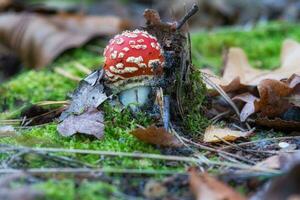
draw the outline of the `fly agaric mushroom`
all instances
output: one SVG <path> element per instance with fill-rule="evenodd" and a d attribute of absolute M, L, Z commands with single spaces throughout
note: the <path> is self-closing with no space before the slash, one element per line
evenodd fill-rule
<path fill-rule="evenodd" d="M 113 93 L 119 93 L 119 101 L 125 106 L 131 105 L 131 109 L 136 110 L 137 107 L 133 104 L 143 105 L 147 102 L 151 89 L 154 84 L 155 77 L 160 77 L 163 73 L 164 58 L 162 49 L 156 38 L 145 31 L 139 30 L 133 31 L 126 31 L 121 34 L 117 35 L 112 39 L 110 41 L 104 51 L 104 55 L 105 61 L 103 69 L 104 69 L 104 75 L 106 86 L 110 88 Z"/>

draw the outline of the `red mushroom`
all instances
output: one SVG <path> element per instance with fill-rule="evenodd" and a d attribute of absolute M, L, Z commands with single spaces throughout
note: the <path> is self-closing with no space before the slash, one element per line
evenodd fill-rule
<path fill-rule="evenodd" d="M 142 105 L 147 102 L 148 96 L 151 90 L 151 86 L 153 85 L 153 80 L 155 76 L 161 76 L 163 73 L 164 58 L 162 49 L 156 38 L 145 31 L 136 30 L 134 31 L 126 31 L 119 35 L 117 35 L 112 39 L 110 41 L 104 51 L 105 63 L 103 68 L 105 73 L 105 84 L 115 93 L 119 93 L 120 102 L 126 106 L 130 104 L 138 104 Z"/>

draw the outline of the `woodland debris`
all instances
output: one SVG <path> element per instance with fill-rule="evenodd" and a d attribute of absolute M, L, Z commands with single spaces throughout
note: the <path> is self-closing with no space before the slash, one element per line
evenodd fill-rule
<path fill-rule="evenodd" d="M 97 83 L 97 80 L 99 76 L 99 71 L 96 71 L 90 75 L 80 82 L 78 87 L 77 88 L 71 95 L 72 100 L 71 103 L 64 113 L 60 116 L 60 120 L 63 120 L 68 116 L 72 114 L 78 115 L 82 113 L 90 108 L 98 108 L 106 99 L 107 101 L 107 97 L 104 91 L 104 86 L 101 84 Z"/>
<path fill-rule="evenodd" d="M 198 200 L 229 200 L 247 200 L 231 188 L 230 186 L 226 185 L 218 180 L 214 178 L 207 173 L 200 173 L 194 168 L 190 168 L 189 173 L 189 177 L 190 189 L 196 198 Z"/>
<path fill-rule="evenodd" d="M 284 41 L 281 52 L 281 67 L 273 71 L 261 70 L 252 68 L 243 50 L 239 48 L 233 48 L 229 49 L 225 62 L 224 72 L 222 78 L 219 79 L 212 75 L 211 81 L 221 86 L 222 88 L 237 104 L 241 108 L 240 119 L 243 122 L 247 120 L 250 115 L 256 124 L 266 126 L 284 129 L 297 129 L 300 117 L 298 113 L 300 109 L 298 102 L 300 79 L 300 70 L 299 65 L 300 47 L 299 43 L 290 39 Z M 214 91 L 210 92 L 210 96 L 213 97 L 218 94 Z M 209 76 L 211 76 L 210 71 L 203 71 Z M 222 107 L 221 102 L 219 101 L 213 101 Z"/>
<path fill-rule="evenodd" d="M 161 127 L 157 127 L 153 125 L 146 128 L 137 128 L 130 133 L 140 140 L 144 142 L 165 147 L 180 147 L 184 145 L 175 137 L 175 136 L 168 132 L 163 128 Z"/>
<path fill-rule="evenodd" d="M 76 133 L 80 133 L 88 135 L 92 135 L 99 139 L 103 138 L 104 132 L 104 120 L 103 113 L 95 108 L 89 108 L 89 109 L 82 113 L 83 114 L 75 115 L 75 114 L 67 116 L 57 127 L 57 129 L 61 135 L 66 136 L 71 136 L 75 134 Z"/>
<path fill-rule="evenodd" d="M 6 46 L 20 57 L 25 66 L 33 68 L 39 68 L 47 65 L 53 61 L 56 57 L 66 50 L 71 48 L 78 47 L 95 37 L 115 34 L 124 28 L 129 26 L 126 22 L 116 17 L 94 16 L 88 16 L 73 14 L 42 15 L 30 13 L 25 14 L 23 13 L 4 13 L 0 15 L 0 42 Z M 40 27 L 44 27 L 41 31 Z"/>
<path fill-rule="evenodd" d="M 223 140 L 230 141 L 234 141 L 242 137 L 247 137 L 253 133 L 253 131 L 248 131 L 246 132 L 234 130 L 227 128 L 221 128 L 211 125 L 205 130 L 203 142 L 207 142 L 212 143 L 216 142 L 220 142 Z"/>

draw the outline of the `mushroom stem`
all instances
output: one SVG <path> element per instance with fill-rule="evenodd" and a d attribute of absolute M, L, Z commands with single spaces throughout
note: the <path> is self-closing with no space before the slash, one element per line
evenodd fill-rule
<path fill-rule="evenodd" d="M 137 111 L 139 107 L 145 105 L 147 102 L 149 98 L 149 95 L 151 91 L 151 87 L 145 86 L 140 86 L 125 90 L 119 93 L 119 99 L 123 106 L 128 106 L 135 112 Z"/>
<path fill-rule="evenodd" d="M 178 23 L 176 27 L 177 30 L 181 29 L 181 27 L 185 24 L 187 20 L 191 18 L 199 9 L 198 5 L 194 4 L 193 6 L 187 13 Z"/>

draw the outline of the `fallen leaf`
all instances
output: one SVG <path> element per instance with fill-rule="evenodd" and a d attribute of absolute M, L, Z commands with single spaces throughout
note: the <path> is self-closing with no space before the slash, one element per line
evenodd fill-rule
<path fill-rule="evenodd" d="M 244 51 L 240 48 L 230 48 L 228 52 L 227 58 L 225 61 L 225 65 L 223 74 L 222 81 L 228 84 L 236 78 L 239 77 L 242 84 L 248 85 L 252 85 L 256 86 L 263 80 L 267 79 L 278 80 L 286 79 L 290 77 L 294 74 L 300 74 L 300 67 L 299 69 L 300 62 L 298 58 L 300 57 L 300 44 L 294 40 L 288 39 L 283 42 L 281 53 L 281 66 L 277 69 L 272 71 L 262 70 L 252 68 Z"/>
<path fill-rule="evenodd" d="M 249 93 L 246 93 L 235 96 L 232 100 L 239 100 L 245 102 L 245 104 L 241 112 L 240 117 L 241 121 L 245 121 L 250 115 L 256 112 L 260 112 L 261 116 L 271 117 L 270 118 L 279 116 L 293 106 L 294 106 L 289 99 L 289 97 L 294 95 L 295 88 L 300 84 L 300 76 L 294 74 L 286 81 L 281 81 L 270 79 L 266 79 L 261 81 L 257 86 L 259 94 L 259 98 Z"/>
<path fill-rule="evenodd" d="M 45 66 L 49 63 L 64 51 L 71 48 L 78 47 L 85 43 L 92 38 L 98 36 L 111 35 L 121 31 L 124 28 L 128 27 L 124 21 L 116 17 L 85 16 L 81 15 L 69 14 L 45 15 L 41 15 L 29 13 L 26 14 L 22 13 L 16 14 L 6 13 L 0 15 L 0 42 L 18 54 L 23 63 L 27 66 L 36 68 Z"/>
<path fill-rule="evenodd" d="M 153 125 L 146 128 L 138 128 L 134 130 L 131 132 L 130 133 L 140 140 L 144 142 L 156 145 L 158 145 L 166 147 L 180 147 L 183 145 L 182 144 L 175 136 L 168 132 L 162 127 L 157 127 Z"/>
<path fill-rule="evenodd" d="M 239 78 L 241 83 L 244 84 L 249 84 L 250 81 L 254 79 L 258 76 L 262 74 L 262 71 L 254 68 L 252 68 L 244 51 L 240 48 L 230 48 L 226 57 L 223 75 L 222 77 L 223 83 L 227 83 L 228 84 L 232 81 L 238 77 Z"/>
<path fill-rule="evenodd" d="M 71 136 L 75 134 L 76 133 L 80 133 L 90 135 L 92 135 L 99 139 L 103 138 L 104 132 L 104 121 L 103 112 L 100 111 L 95 108 L 90 108 L 87 110 L 79 115 L 70 115 L 63 120 L 57 127 L 58 132 L 63 136 Z"/>
<path fill-rule="evenodd" d="M 198 173 L 196 169 L 192 167 L 189 171 L 189 180 L 190 188 L 197 200 L 247 200 L 235 191 L 230 187 L 219 181 L 208 174 L 206 173 Z"/>
<path fill-rule="evenodd" d="M 206 142 L 214 143 L 215 142 L 220 142 L 223 140 L 229 141 L 233 141 L 237 139 L 242 137 L 246 137 L 253 133 L 251 132 L 253 131 L 244 132 L 240 131 L 232 130 L 228 128 L 219 128 L 212 125 L 210 125 L 210 126 L 206 128 L 203 141 Z"/>
<path fill-rule="evenodd" d="M 276 169 L 280 169 L 280 164 L 279 157 L 281 156 L 277 155 L 276 155 L 269 157 L 264 160 L 263 160 L 259 162 L 254 165 L 254 168 L 263 168 Z"/>
<path fill-rule="evenodd" d="M 60 119 L 60 120 L 64 120 L 68 116 L 73 114 L 78 115 L 89 108 L 96 108 L 100 106 L 107 98 L 107 97 L 104 91 L 104 86 L 95 80 L 98 77 L 96 72 L 94 72 L 79 83 L 79 85 L 76 90 L 75 90 L 71 96 L 72 100 L 70 106 L 61 114 Z"/>
<path fill-rule="evenodd" d="M 300 130 L 300 122 L 293 121 L 289 121 L 278 118 L 272 119 L 270 119 L 266 117 L 257 117 L 259 118 L 255 119 L 255 124 L 257 124 L 257 125 L 271 128 L 276 129 L 288 131 L 286 130 Z"/>

